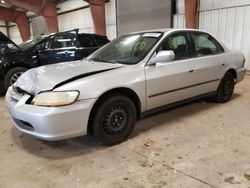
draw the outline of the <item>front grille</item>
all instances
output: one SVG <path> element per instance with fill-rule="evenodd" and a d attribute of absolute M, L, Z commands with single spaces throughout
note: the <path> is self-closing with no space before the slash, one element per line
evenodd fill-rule
<path fill-rule="evenodd" d="M 30 131 L 34 131 L 34 127 L 29 123 L 15 118 L 13 118 L 13 119 L 17 126 L 21 128 L 22 129 L 29 130 Z"/>

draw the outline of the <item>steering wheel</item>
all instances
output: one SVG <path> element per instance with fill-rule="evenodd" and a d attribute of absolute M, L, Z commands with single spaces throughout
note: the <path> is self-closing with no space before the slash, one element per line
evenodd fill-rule
<path fill-rule="evenodd" d="M 134 56 L 139 56 L 140 52 L 146 47 L 146 42 L 142 40 L 143 41 L 138 41 L 133 47 L 132 51 Z"/>

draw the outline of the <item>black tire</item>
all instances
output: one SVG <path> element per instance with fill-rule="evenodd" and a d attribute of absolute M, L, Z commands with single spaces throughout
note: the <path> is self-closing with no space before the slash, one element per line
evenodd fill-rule
<path fill-rule="evenodd" d="M 214 98 L 215 101 L 219 103 L 223 103 L 229 101 L 234 91 L 235 84 L 235 80 L 234 75 L 230 72 L 226 72 L 224 76 L 221 80 L 221 81 L 217 90 L 217 93 L 215 97 Z"/>
<path fill-rule="evenodd" d="M 21 67 L 17 67 L 10 69 L 6 74 L 4 79 L 4 83 L 5 89 L 6 91 L 12 84 L 13 86 L 14 80 L 14 79 L 17 80 L 17 79 L 20 75 L 26 71 L 27 71 L 27 68 Z"/>
<path fill-rule="evenodd" d="M 92 116 L 92 120 L 90 126 L 90 133 L 95 139 L 97 141 L 109 146 L 117 144 L 122 142 L 127 139 L 130 134 L 135 126 L 136 118 L 136 109 L 134 103 L 130 99 L 125 96 L 117 94 L 113 94 L 105 98 L 95 109 Z"/>

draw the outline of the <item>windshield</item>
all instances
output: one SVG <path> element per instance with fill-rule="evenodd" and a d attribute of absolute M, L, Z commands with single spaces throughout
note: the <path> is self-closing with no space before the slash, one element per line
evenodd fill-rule
<path fill-rule="evenodd" d="M 46 37 L 44 36 L 39 36 L 39 37 L 32 39 L 29 40 L 24 42 L 18 46 L 23 50 L 26 50 L 33 47 L 35 45 L 41 41 Z"/>
<path fill-rule="evenodd" d="M 135 34 L 123 36 L 116 39 L 111 42 L 95 52 L 86 59 L 89 60 L 104 62 L 116 63 L 127 64 L 135 64 L 141 61 L 148 53 L 153 47 L 156 43 L 161 37 L 162 33 L 159 32 L 155 33 L 147 33 Z"/>

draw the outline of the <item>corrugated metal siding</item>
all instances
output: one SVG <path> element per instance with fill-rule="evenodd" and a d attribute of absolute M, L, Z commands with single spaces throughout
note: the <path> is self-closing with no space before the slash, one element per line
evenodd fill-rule
<path fill-rule="evenodd" d="M 231 49 L 235 49 L 239 50 L 243 52 L 246 58 L 246 68 L 250 71 L 250 6 L 249 5 L 245 6 L 242 6 L 227 8 L 204 11 L 199 12 L 199 29 L 205 30 L 211 33 L 218 39 Z M 174 28 L 185 28 L 185 15 L 180 14 L 178 15 L 174 15 Z"/>

